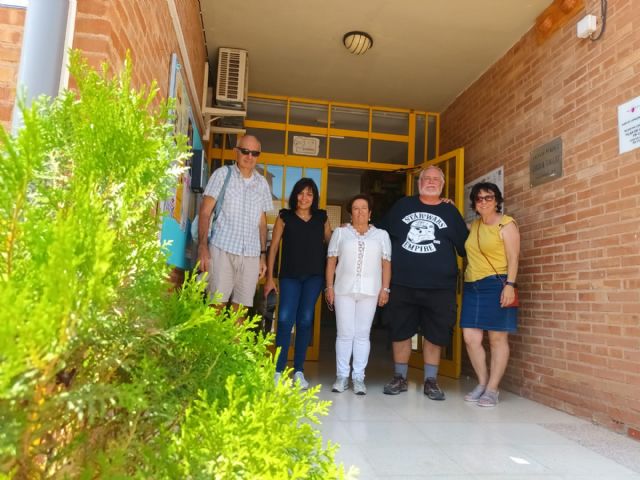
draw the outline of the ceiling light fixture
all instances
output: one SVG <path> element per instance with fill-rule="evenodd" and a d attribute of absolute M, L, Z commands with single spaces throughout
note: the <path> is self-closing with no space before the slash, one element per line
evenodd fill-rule
<path fill-rule="evenodd" d="M 353 31 L 346 33 L 343 37 L 343 43 L 347 50 L 352 53 L 357 55 L 361 55 L 368 51 L 373 45 L 373 39 L 368 33 L 360 31 Z"/>

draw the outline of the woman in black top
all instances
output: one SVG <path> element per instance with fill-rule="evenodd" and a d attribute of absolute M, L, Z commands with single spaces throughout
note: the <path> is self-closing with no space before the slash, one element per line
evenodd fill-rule
<path fill-rule="evenodd" d="M 279 246 L 282 240 L 281 263 L 279 273 L 280 298 L 276 337 L 276 345 L 280 350 L 276 365 L 276 383 L 286 366 L 291 335 L 292 327 L 296 326 L 294 362 L 294 382 L 298 382 L 302 388 L 309 388 L 303 373 L 306 352 L 311 336 L 315 305 L 324 283 L 325 255 L 325 245 L 331 237 L 331 230 L 326 211 L 318 209 L 319 198 L 318 189 L 314 181 L 309 178 L 302 178 L 294 186 L 289 198 L 290 209 L 282 209 L 275 223 L 268 255 L 267 275 L 264 291 L 265 296 L 275 289 L 274 274 L 275 261 Z"/>

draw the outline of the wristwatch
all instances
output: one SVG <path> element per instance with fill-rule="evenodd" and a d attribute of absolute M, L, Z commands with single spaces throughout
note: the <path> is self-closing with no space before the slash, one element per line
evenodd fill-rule
<path fill-rule="evenodd" d="M 382 290 L 387 293 L 390 293 L 391 292 L 390 288 L 383 288 Z"/>
<path fill-rule="evenodd" d="M 515 288 L 517 287 L 517 283 L 516 282 L 506 281 L 505 284 L 507 286 L 511 286 Z"/>

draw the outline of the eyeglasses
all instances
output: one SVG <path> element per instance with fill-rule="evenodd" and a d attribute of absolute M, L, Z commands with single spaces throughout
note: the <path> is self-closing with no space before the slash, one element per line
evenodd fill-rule
<path fill-rule="evenodd" d="M 251 150 L 246 148 L 240 147 L 236 147 L 236 149 L 240 151 L 243 155 L 250 155 L 254 157 L 259 157 L 259 156 L 261 152 L 256 150 Z"/>
<path fill-rule="evenodd" d="M 476 199 L 476 203 L 489 202 L 495 200 L 495 195 L 484 195 L 486 196 L 477 195 L 475 201 Z"/>

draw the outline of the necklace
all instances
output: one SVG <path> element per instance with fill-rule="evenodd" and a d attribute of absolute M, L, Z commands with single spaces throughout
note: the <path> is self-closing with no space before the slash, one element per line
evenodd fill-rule
<path fill-rule="evenodd" d="M 300 218 L 305 221 L 310 219 L 311 218 L 311 214 L 309 213 L 304 213 L 297 211 L 296 210 L 296 215 Z"/>

